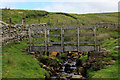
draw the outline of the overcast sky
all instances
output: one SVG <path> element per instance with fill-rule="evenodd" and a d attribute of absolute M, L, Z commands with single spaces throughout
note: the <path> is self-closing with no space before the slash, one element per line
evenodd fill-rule
<path fill-rule="evenodd" d="M 62 0 L 34 0 L 36 1 L 32 0 L 9 0 L 3 1 L 4 0 L 0 1 L 0 8 L 5 8 L 5 7 L 14 9 L 18 9 L 33 10 L 43 10 L 51 12 L 59 12 L 74 13 L 79 14 L 94 13 L 112 12 L 117 12 L 118 10 L 118 4 L 119 0 L 64 0 L 66 1 Z"/>

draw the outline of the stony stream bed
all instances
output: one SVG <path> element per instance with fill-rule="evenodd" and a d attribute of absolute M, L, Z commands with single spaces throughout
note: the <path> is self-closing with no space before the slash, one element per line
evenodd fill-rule
<path fill-rule="evenodd" d="M 70 56 L 67 56 L 69 57 L 65 60 L 63 65 L 61 65 L 59 70 L 55 72 L 57 72 L 57 73 L 52 75 L 50 79 L 53 80 L 73 80 L 74 78 L 74 80 L 78 79 L 82 79 L 85 80 L 86 78 L 86 76 L 79 72 L 78 69 L 78 68 L 76 65 L 76 61 L 77 59 L 72 58 L 71 60 Z M 80 69 L 84 71 L 84 68 L 82 67 L 78 67 L 80 68 L 82 68 Z"/>

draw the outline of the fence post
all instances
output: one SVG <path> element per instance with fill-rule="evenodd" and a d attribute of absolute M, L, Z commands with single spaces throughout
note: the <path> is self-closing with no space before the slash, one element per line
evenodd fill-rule
<path fill-rule="evenodd" d="M 24 22 L 26 26 L 26 18 L 24 18 Z"/>
<path fill-rule="evenodd" d="M 61 46 L 63 52 L 64 50 L 64 31 L 62 27 L 61 28 Z"/>
<path fill-rule="evenodd" d="M 10 28 L 12 24 L 12 19 L 10 18 L 9 17 L 10 23 Z"/>
<path fill-rule="evenodd" d="M 47 52 L 47 39 L 46 32 L 46 28 L 44 28 L 45 38 L 45 55 Z"/>
<path fill-rule="evenodd" d="M 24 19 L 23 17 L 22 19 L 22 26 L 24 22 L 24 20 L 23 19 Z"/>
<path fill-rule="evenodd" d="M 48 44 L 49 42 L 49 30 L 47 30 L 48 37 L 47 35 L 48 39 Z"/>
<path fill-rule="evenodd" d="M 31 31 L 29 27 L 29 40 L 30 44 L 29 51 L 31 51 Z"/>
<path fill-rule="evenodd" d="M 40 24 L 40 17 L 38 20 L 38 24 Z"/>
<path fill-rule="evenodd" d="M 79 28 L 77 28 L 78 36 L 78 53 L 80 48 L 79 47 L 79 42 L 80 44 L 79 39 Z"/>
<path fill-rule="evenodd" d="M 95 50 L 96 52 L 96 26 L 94 26 L 94 31 L 93 29 L 94 33 L 94 38 Z"/>
<path fill-rule="evenodd" d="M 34 49 L 34 30 L 33 33 L 33 37 L 32 46 Z"/>

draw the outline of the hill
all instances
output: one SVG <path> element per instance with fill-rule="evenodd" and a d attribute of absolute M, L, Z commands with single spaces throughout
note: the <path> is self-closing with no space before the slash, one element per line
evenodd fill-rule
<path fill-rule="evenodd" d="M 103 22 L 110 22 L 117 23 L 118 14 L 117 12 L 111 13 L 104 13 L 88 14 L 71 14 L 58 12 L 56 13 L 38 10 L 21 10 L 9 9 L 11 10 L 7 9 L 2 9 L 2 17 L 3 19 L 12 18 L 12 23 L 15 24 L 21 24 L 22 22 L 22 18 L 25 18 L 26 20 L 26 24 L 38 24 L 39 19 L 41 23 L 47 23 L 51 26 L 75 26 L 88 25 L 92 25 L 96 23 Z M 5 22 L 7 22 L 6 20 Z"/>

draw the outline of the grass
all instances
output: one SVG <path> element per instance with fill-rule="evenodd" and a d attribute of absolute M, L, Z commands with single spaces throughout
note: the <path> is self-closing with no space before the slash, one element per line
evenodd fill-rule
<path fill-rule="evenodd" d="M 94 79 L 99 78 L 99 79 L 104 78 L 102 79 L 109 78 L 109 80 L 111 79 L 118 78 L 120 79 L 120 74 L 118 74 L 118 62 L 117 60 L 114 64 L 113 62 L 113 65 L 104 69 L 102 69 L 98 71 L 88 71 L 89 75 L 88 73 L 90 79 Z"/>
<path fill-rule="evenodd" d="M 44 69 L 39 66 L 39 61 L 38 61 L 31 55 L 25 52 L 24 53 L 20 51 L 23 49 L 27 47 L 26 41 L 27 43 L 26 39 L 25 41 L 20 42 L 20 44 L 16 44 L 14 43 L 13 45 L 5 46 L 3 48 L 3 53 L 2 51 L 3 55 L 3 60 L 2 64 L 3 62 L 2 67 L 3 71 L 2 76 L 4 78 L 39 78 L 44 79 L 45 77 L 45 75 L 49 77 L 49 73 Z"/>
<path fill-rule="evenodd" d="M 8 18 L 12 18 L 12 23 L 15 24 L 21 24 L 22 22 L 22 18 L 26 18 L 26 24 L 38 24 L 38 20 L 40 19 L 40 22 L 43 23 L 49 23 L 49 25 L 53 27 L 54 26 L 79 26 L 90 25 L 94 25 L 95 23 L 104 22 L 112 22 L 117 23 L 118 14 L 117 12 L 111 13 L 107 13 L 91 14 L 76 14 L 60 13 L 56 13 L 44 11 L 38 10 L 25 10 L 9 9 L 11 10 L 7 9 L 2 9 L 2 18 L 4 19 Z M 4 21 L 8 23 L 10 22 L 6 21 Z"/>

